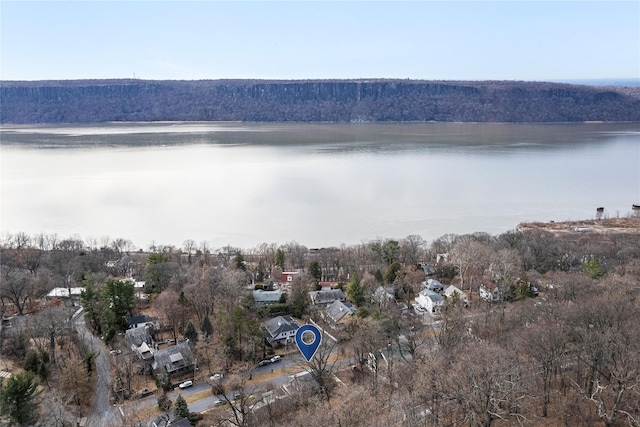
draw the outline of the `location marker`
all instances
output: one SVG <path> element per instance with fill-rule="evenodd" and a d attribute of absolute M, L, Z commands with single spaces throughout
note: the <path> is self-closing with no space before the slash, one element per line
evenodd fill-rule
<path fill-rule="evenodd" d="M 296 343 L 301 353 L 308 363 L 312 359 L 320 345 L 322 337 L 319 328 L 310 324 L 306 324 L 298 329 L 295 335 Z"/>

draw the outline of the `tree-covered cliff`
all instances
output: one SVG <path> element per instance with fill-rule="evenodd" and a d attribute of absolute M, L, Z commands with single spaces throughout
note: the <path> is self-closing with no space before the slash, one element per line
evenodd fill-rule
<path fill-rule="evenodd" d="M 2 81 L 0 89 L 1 123 L 83 123 L 113 121 L 288 121 L 311 122 L 388 121 L 539 122 L 618 121 L 640 121 L 640 92 L 639 88 L 585 86 L 554 83 L 499 81 L 474 82 L 400 80 L 308 80 L 302 81 L 232 80 L 179 81 L 109 80 L 35 81 Z"/>

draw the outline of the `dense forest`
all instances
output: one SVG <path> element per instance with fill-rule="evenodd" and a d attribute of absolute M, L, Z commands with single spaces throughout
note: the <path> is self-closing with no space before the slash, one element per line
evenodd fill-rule
<path fill-rule="evenodd" d="M 224 382 L 212 382 L 211 393 L 218 394 L 235 389 L 240 397 L 193 416 L 180 395 L 174 404 L 195 424 L 210 426 L 485 426 L 639 426 L 640 414 L 640 218 L 630 217 L 565 224 L 527 224 L 497 236 L 480 233 L 461 235 L 447 234 L 429 243 L 415 234 L 399 240 L 382 239 L 357 245 L 310 249 L 296 242 L 261 244 L 253 248 L 211 248 L 209 243 L 186 240 L 179 248 L 169 244 L 137 249 L 127 239 L 106 237 L 84 241 L 78 236 L 4 234 L 0 243 L 0 299 L 5 316 L 16 314 L 13 325 L 0 332 L 1 369 L 13 369 L 14 375 L 0 394 L 6 416 L 45 426 L 75 426 L 69 414 L 87 414 L 96 376 L 96 349 L 83 345 L 82 336 L 69 325 L 69 314 L 77 309 L 62 301 L 42 299 L 52 288 L 84 286 L 82 297 L 86 322 L 118 355 L 109 357 L 113 379 L 112 403 L 123 397 L 128 408 L 134 408 L 151 386 L 160 407 L 166 403 L 171 384 L 150 380 L 135 368 L 141 362 L 119 336 L 127 328 L 123 313 L 156 315 L 169 338 L 188 337 L 201 371 L 192 375 L 199 384 L 210 382 L 210 372 L 225 372 Z M 290 314 L 305 322 L 312 318 L 336 338 L 325 338 L 310 367 L 303 363 L 317 385 L 286 394 L 268 378 L 250 373 L 266 352 L 259 324 L 278 314 Z M 306 295 L 326 280 L 343 289 L 356 311 L 340 329 L 323 323 L 321 311 L 313 307 Z M 441 312 L 428 321 L 411 305 L 429 277 L 462 289 L 468 304 L 458 297 L 448 298 Z M 287 298 L 267 307 L 259 307 L 250 295 L 282 275 L 284 271 L 299 273 L 290 284 Z M 144 411 L 109 425 L 140 426 L 150 414 Z M 500 296 L 491 301 L 481 300 L 479 290 L 496 288 Z M 133 295 L 134 284 L 124 278 L 146 282 L 141 295 Z M 393 295 L 392 300 L 376 298 L 381 285 Z M 26 397 L 20 411 L 9 405 L 16 396 Z"/>
<path fill-rule="evenodd" d="M 640 89 L 636 87 L 600 87 L 554 83 L 505 81 L 471 81 L 373 80 L 232 80 L 158 81 L 128 80 L 12 81 L 3 81 L 0 88 L 1 124 L 59 123 L 92 123 L 112 121 L 193 121 L 330 122 L 395 121 L 484 122 L 572 122 L 595 121 L 640 121 Z"/>

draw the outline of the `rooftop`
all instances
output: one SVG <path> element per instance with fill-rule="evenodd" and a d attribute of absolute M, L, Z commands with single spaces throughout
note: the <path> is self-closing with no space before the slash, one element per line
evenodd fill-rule
<path fill-rule="evenodd" d="M 284 332 L 295 331 L 300 328 L 300 324 L 290 316 L 279 316 L 265 322 L 263 326 L 265 330 L 271 338 L 275 338 L 280 334 Z"/>
<path fill-rule="evenodd" d="M 165 368 L 170 373 L 192 365 L 194 360 L 192 352 L 187 342 L 183 342 L 176 345 L 154 352 L 154 361 L 152 365 L 153 369 Z"/>

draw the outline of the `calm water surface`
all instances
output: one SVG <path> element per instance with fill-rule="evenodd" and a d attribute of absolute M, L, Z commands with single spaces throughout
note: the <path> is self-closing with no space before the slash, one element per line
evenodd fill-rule
<path fill-rule="evenodd" d="M 263 242 L 285 243 L 294 240 L 309 247 L 357 243 L 378 238 L 401 238 L 415 233 L 430 241 L 446 233 L 485 231 L 494 234 L 515 228 L 519 222 L 594 218 L 596 207 L 604 206 L 606 216 L 629 215 L 632 203 L 640 203 L 640 124 L 507 125 L 503 124 L 323 124 L 157 123 L 132 124 L 2 127 L 0 151 L 0 230 L 4 232 L 57 233 L 61 236 L 128 238 L 137 246 L 145 249 L 153 242 L 181 246 L 184 239 L 207 240 L 215 247 L 230 245 L 248 248 Z"/>

